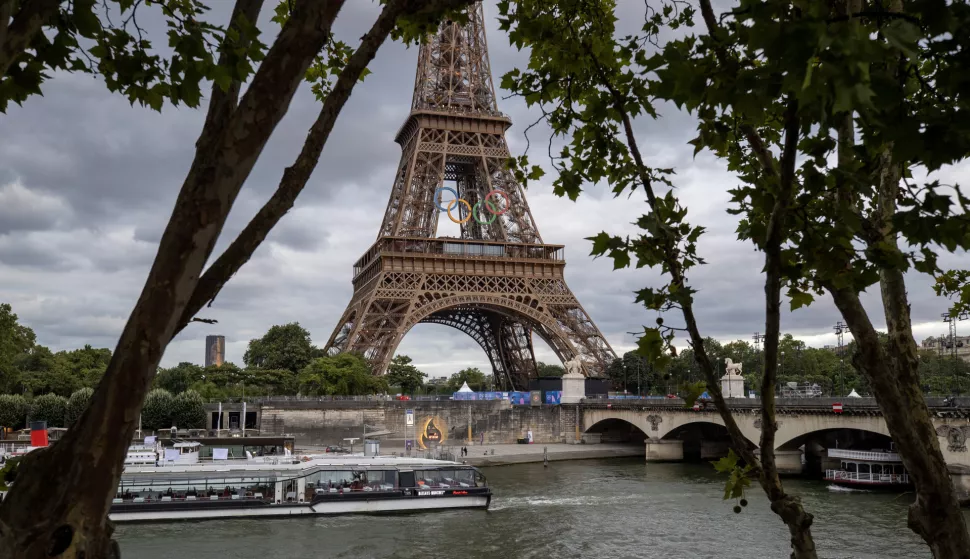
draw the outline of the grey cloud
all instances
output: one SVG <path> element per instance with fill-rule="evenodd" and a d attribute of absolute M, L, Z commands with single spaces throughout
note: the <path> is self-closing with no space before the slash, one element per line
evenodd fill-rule
<path fill-rule="evenodd" d="M 11 302 L 24 323 L 34 327 L 41 342 L 59 349 L 91 345 L 113 347 L 138 294 L 192 157 L 204 111 L 166 108 L 162 115 L 130 106 L 89 77 L 57 75 L 45 85 L 45 94 L 1 117 L 4 128 L 23 132 L 0 148 L 0 301 Z M 298 321 L 311 332 L 315 344 L 324 345 L 352 294 L 352 263 L 374 242 L 401 153 L 393 138 L 410 110 L 417 51 L 389 41 L 370 66 L 373 71 L 356 89 L 341 115 L 317 169 L 297 203 L 247 265 L 200 316 L 218 320 L 218 325 L 192 324 L 170 345 L 162 364 L 202 360 L 205 334 L 226 335 L 228 360 L 241 364 L 247 342 L 275 324 Z M 691 271 L 690 282 L 699 290 L 696 306 L 703 333 L 720 339 L 750 339 L 750 332 L 764 329 L 762 255 L 734 237 L 737 218 L 725 214 L 726 191 L 738 181 L 707 153 L 694 158 L 685 142 L 696 133 L 693 117 L 664 106 L 660 120 L 638 119 L 635 130 L 651 165 L 676 168 L 677 193 L 689 208 L 688 220 L 710 228 L 700 243 L 701 254 L 710 264 Z M 642 195 L 617 199 L 602 185 L 589 185 L 577 203 L 552 196 L 551 175 L 531 186 L 527 196 L 545 242 L 567 245 L 566 282 L 619 353 L 634 346 L 630 333 L 654 322 L 655 314 L 633 303 L 636 290 L 665 283 L 656 270 L 613 270 L 610 259 L 591 259 L 588 237 L 604 230 L 618 234 L 637 234 L 631 223 L 644 211 Z M 291 165 L 320 106 L 304 86 L 271 139 L 235 205 L 216 249 L 218 255 L 274 191 L 285 167 Z M 427 373 L 444 376 L 467 366 L 488 367 L 484 352 L 466 335 L 441 325 L 418 325 L 405 339 L 398 351 L 410 354 Z M 839 316 L 826 296 L 810 308 L 783 314 L 783 329 L 805 336 L 828 333 Z M 486 4 L 491 62 L 497 85 L 504 72 L 527 61 L 527 53 L 515 51 L 497 29 L 495 4 Z M 338 21 L 338 37 L 354 45 L 380 9 L 376 2 L 348 2 Z M 932 295 L 928 278 L 907 276 L 916 321 L 936 321 L 946 304 Z M 526 148 L 523 131 L 538 115 L 517 98 L 500 101 L 500 108 L 515 121 L 506 138 L 515 154 Z M 31 213 L 21 201 L 16 212 L 3 206 L 5 188 L 16 181 L 31 195 L 61 202 Z M 533 162 L 543 164 L 549 129 L 538 125 L 531 133 Z M 877 292 L 864 296 L 874 321 L 881 323 Z M 643 4 L 621 3 L 632 26 Z M 537 357 L 548 362 L 554 358 L 547 346 L 537 340 Z M 226 10 L 217 2 L 211 20 L 221 22 Z M 965 254 L 950 259 L 955 266 L 966 265 Z M 263 39 L 267 43 L 276 31 L 269 25 Z M 668 314 L 667 324 L 677 325 L 677 317 Z"/>

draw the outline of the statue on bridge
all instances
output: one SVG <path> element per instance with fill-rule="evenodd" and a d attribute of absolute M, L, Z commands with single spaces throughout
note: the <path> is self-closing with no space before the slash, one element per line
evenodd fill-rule
<path fill-rule="evenodd" d="M 573 374 L 573 373 L 582 375 L 582 369 L 583 365 L 578 354 L 570 360 L 564 362 L 564 367 L 567 374 Z"/>
<path fill-rule="evenodd" d="M 725 358 L 726 366 L 726 373 L 721 379 L 721 389 L 722 393 L 725 398 L 744 398 L 744 381 L 741 375 L 742 367 L 742 363 L 734 363 L 731 358 Z"/>
<path fill-rule="evenodd" d="M 733 363 L 732 358 L 725 358 L 726 366 L 726 372 L 727 376 L 740 376 L 742 372 L 742 367 L 743 363 Z"/>

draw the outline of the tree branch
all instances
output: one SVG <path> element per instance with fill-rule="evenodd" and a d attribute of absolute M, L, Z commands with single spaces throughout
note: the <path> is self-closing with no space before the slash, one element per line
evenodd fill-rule
<path fill-rule="evenodd" d="M 33 39 L 41 30 L 43 25 L 56 15 L 60 7 L 61 0 L 30 0 L 21 4 L 21 7 L 7 27 L 8 20 L 12 6 L 12 2 L 0 8 L 0 17 L 4 21 L 0 26 L 0 78 L 4 77 L 12 64 L 29 45 Z"/>
<path fill-rule="evenodd" d="M 234 79 L 226 91 L 213 82 L 210 102 L 202 132 L 196 143 L 197 148 L 206 144 L 223 132 L 223 124 L 227 123 L 230 117 L 237 107 L 241 83 Z M 235 29 L 241 33 L 237 46 L 243 48 L 247 47 L 251 41 L 250 37 L 245 36 L 240 28 L 241 18 L 245 18 L 250 24 L 254 26 L 265 0 L 237 0 L 230 18 L 230 29 Z M 218 62 L 219 66 L 228 66 L 231 62 L 231 57 L 228 51 L 229 45 L 224 41 L 224 49 L 219 58 Z"/>
<path fill-rule="evenodd" d="M 211 303 L 225 285 L 251 257 L 272 229 L 293 206 L 317 165 L 322 152 L 341 110 L 349 98 L 361 75 L 395 26 L 399 17 L 415 13 L 419 10 L 447 10 L 470 4 L 475 0 L 435 0 L 431 2 L 418 2 L 414 0 L 392 0 L 384 8 L 372 27 L 362 38 L 361 43 L 339 75 L 333 88 L 326 98 L 316 120 L 310 128 L 301 152 L 291 166 L 286 168 L 277 189 L 237 237 L 206 271 L 200 279 L 173 333 L 173 337 L 182 331 L 202 308 Z"/>
<path fill-rule="evenodd" d="M 789 528 L 794 557 L 816 557 L 814 541 L 810 529 L 814 517 L 804 511 L 798 498 L 787 494 L 782 485 L 776 465 L 774 453 L 776 430 L 775 389 L 777 376 L 780 329 L 781 297 L 783 274 L 781 250 L 785 237 L 785 225 L 788 212 L 793 200 L 795 167 L 800 125 L 798 100 L 789 99 L 784 118 L 785 137 L 781 163 L 781 172 L 773 207 L 769 218 L 764 249 L 766 278 L 765 289 L 766 327 L 764 355 L 765 366 L 761 389 L 762 407 L 761 461 L 763 473 L 762 483 L 771 503 L 772 510 L 781 517 Z"/>
<path fill-rule="evenodd" d="M 223 125 L 211 124 L 223 130 L 198 146 L 194 160 L 180 192 L 141 295 L 125 327 L 104 376 L 81 418 L 56 446 L 29 454 L 23 463 L 24 471 L 0 507 L 0 558 L 36 559 L 52 556 L 68 558 L 116 556 L 117 546 L 111 541 L 111 527 L 105 520 L 122 471 L 124 457 L 137 425 L 139 413 L 161 357 L 188 302 L 239 191 L 277 124 L 282 118 L 309 65 L 325 43 L 344 0 L 296 0 L 292 16 L 281 30 L 237 108 Z"/>
<path fill-rule="evenodd" d="M 687 300 L 682 303 L 682 311 L 694 350 L 695 360 L 702 371 L 707 382 L 707 388 L 720 414 L 734 446 L 742 458 L 760 475 L 761 466 L 757 458 L 748 446 L 748 441 L 744 436 L 723 398 L 712 364 L 706 353 L 691 301 Z M 626 108 L 625 100 L 612 82 L 590 46 L 584 43 L 584 47 L 599 76 L 601 83 L 609 92 L 613 100 L 613 107 L 622 118 L 625 137 L 636 167 L 637 173 L 646 193 L 649 205 L 655 213 L 658 209 L 658 203 L 648 171 L 637 142 L 632 124 L 632 120 Z M 687 285 L 679 250 L 672 238 L 672 232 L 665 225 L 661 230 L 663 237 L 665 261 L 672 279 L 671 284 L 683 290 Z"/>
<path fill-rule="evenodd" d="M 719 36 L 722 31 L 715 16 L 710 0 L 700 0 L 702 16 L 710 36 L 715 43 L 714 51 L 720 63 L 727 68 L 733 68 L 737 65 L 728 55 Z M 775 159 L 766 146 L 764 141 L 754 128 L 749 124 L 742 122 L 739 127 L 766 173 L 773 177 L 777 175 Z"/>

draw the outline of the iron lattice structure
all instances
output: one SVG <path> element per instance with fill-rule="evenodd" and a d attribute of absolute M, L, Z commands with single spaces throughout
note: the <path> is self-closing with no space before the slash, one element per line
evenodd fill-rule
<path fill-rule="evenodd" d="M 377 374 L 383 374 L 403 336 L 417 323 L 445 324 L 466 333 L 481 345 L 489 357 L 498 386 L 505 390 L 525 388 L 536 372 L 532 335 L 540 335 L 563 361 L 579 356 L 586 376 L 603 376 L 616 354 L 564 282 L 563 246 L 543 244 L 523 191 L 505 165 L 510 155 L 504 135 L 512 121 L 498 110 L 489 62 L 481 2 L 469 8 L 467 24 L 444 21 L 436 34 L 420 47 L 411 114 L 396 136 L 403 153 L 376 243 L 354 264 L 354 295 L 326 346 L 327 353 L 354 352 L 364 355 Z M 442 186 L 453 188 L 468 205 L 451 203 L 460 225 L 460 238 L 436 238 Z M 488 197 L 498 217 L 478 209 L 476 220 L 469 212 L 492 191 L 504 193 Z"/>

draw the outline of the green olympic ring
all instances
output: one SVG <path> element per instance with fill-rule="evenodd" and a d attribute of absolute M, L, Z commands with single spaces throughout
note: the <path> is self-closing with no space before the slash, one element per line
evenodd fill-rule
<path fill-rule="evenodd" d="M 505 214 L 508 210 L 510 204 L 510 200 L 508 194 L 501 190 L 495 189 L 486 194 L 485 198 L 472 206 L 465 200 L 458 197 L 458 193 L 453 189 L 449 187 L 440 187 L 435 191 L 434 198 L 434 204 L 439 211 L 446 212 L 450 220 L 458 224 L 465 224 L 469 219 L 474 218 L 476 223 L 488 225 L 493 223 L 497 216 Z M 506 208 L 499 212 L 488 198 L 494 194 L 505 198 Z M 465 218 L 460 220 L 455 218 L 451 212 L 454 207 L 458 207 L 459 204 L 464 204 L 468 214 Z M 456 198 L 448 202 L 448 207 L 442 207 L 438 200 L 440 195 L 445 191 L 450 191 Z M 493 215 L 489 220 L 484 221 L 479 218 L 480 208 L 483 201 L 485 202 L 486 210 Z"/>

